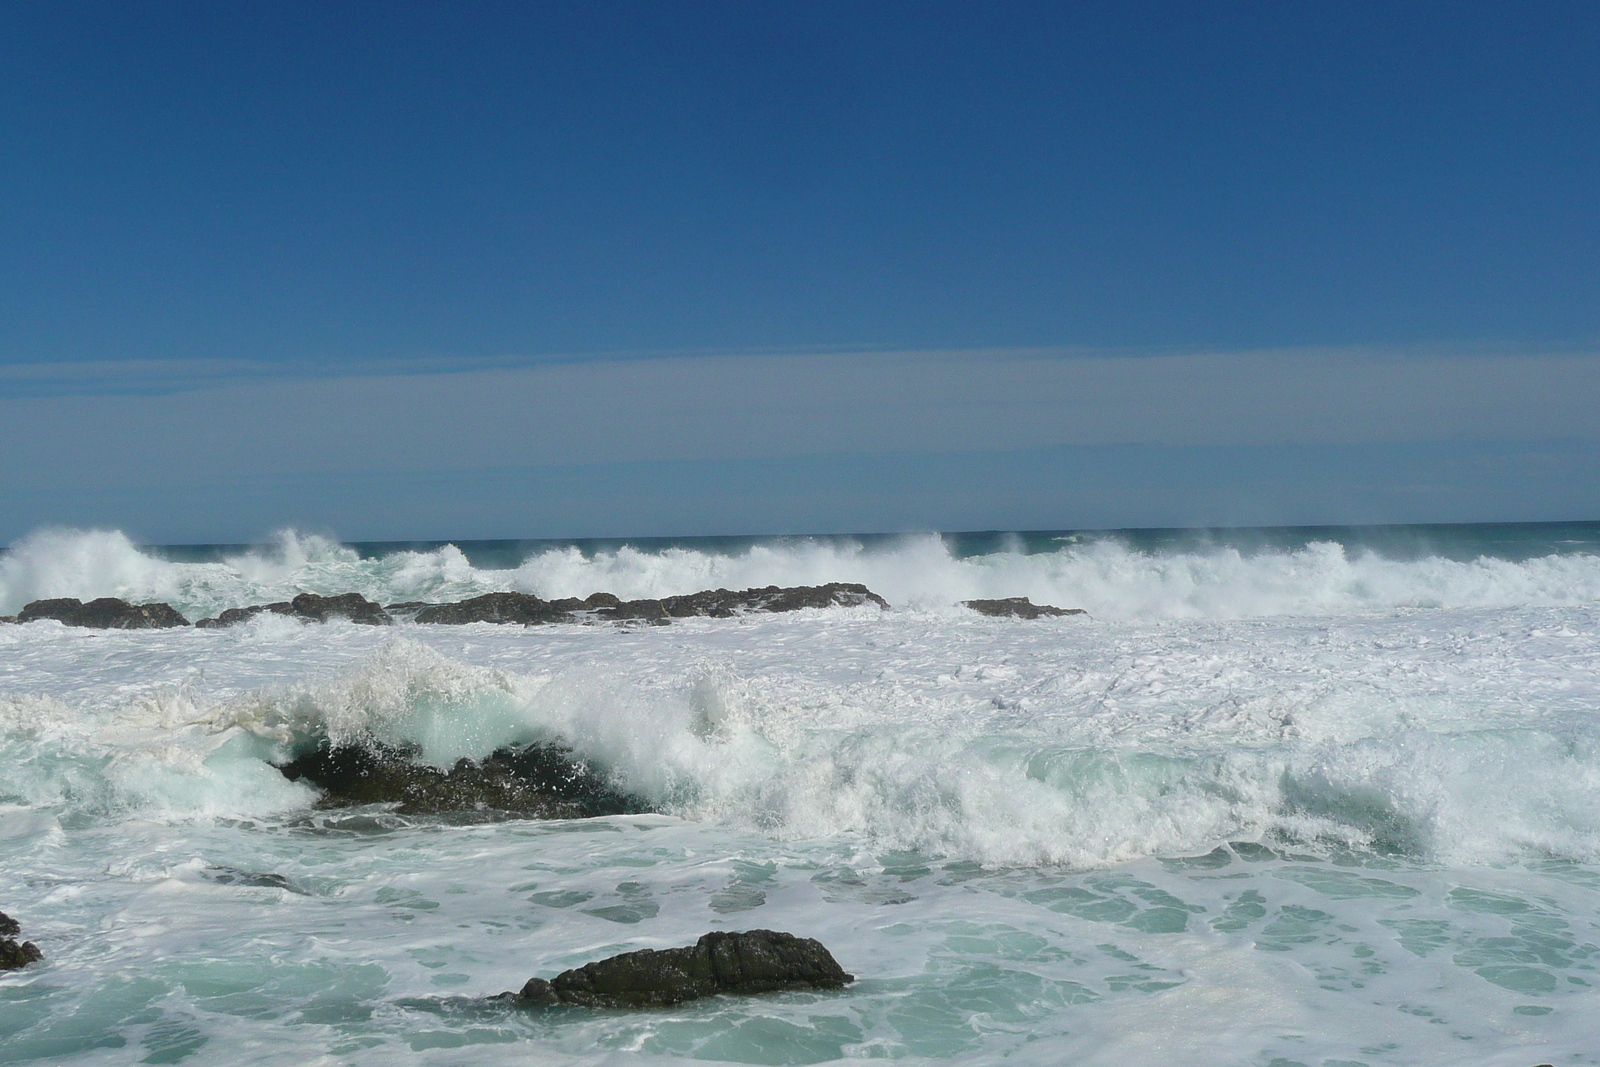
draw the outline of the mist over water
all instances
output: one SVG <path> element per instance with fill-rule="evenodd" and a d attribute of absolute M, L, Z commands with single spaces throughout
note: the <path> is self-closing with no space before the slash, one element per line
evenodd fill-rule
<path fill-rule="evenodd" d="M 242 1047 L 258 1062 L 389 1062 L 397 1054 L 443 1063 L 653 1054 L 755 1064 L 879 1057 L 1046 1063 L 1347 1064 L 1484 1063 L 1595 1062 L 1591 1005 L 1600 953 L 1600 524 L 1293 531 L 1062 533 L 572 544 L 352 545 L 287 532 L 266 547 L 140 548 L 118 532 L 38 531 L 0 556 L 0 613 L 47 595 L 167 600 L 191 618 L 296 594 L 356 591 L 381 602 L 457 599 L 492 590 L 655 597 L 710 588 L 862 581 L 894 605 L 675 622 L 669 627 L 309 624 L 268 614 L 228 630 L 88 631 L 46 622 L 0 626 L 0 907 L 19 916 L 50 958 L 44 968 L 0 979 L 0 1062 L 211 1062 Z M 560 740 L 657 815 L 464 827 L 376 810 L 317 812 L 315 791 L 272 767 L 319 742 L 408 744 L 439 768 L 515 743 Z M 821 937 L 863 981 L 838 998 L 782 997 L 633 1016 L 527 1017 L 469 1000 L 623 948 L 685 943 L 709 929 L 763 926 Z M 979 617 L 958 601 L 1019 594 L 1091 615 L 1031 621 Z"/>

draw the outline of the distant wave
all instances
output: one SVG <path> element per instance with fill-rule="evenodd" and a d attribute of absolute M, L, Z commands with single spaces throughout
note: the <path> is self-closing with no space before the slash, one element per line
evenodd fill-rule
<path fill-rule="evenodd" d="M 141 549 L 119 531 L 44 529 L 28 535 L 0 557 L 0 612 L 11 613 L 32 599 L 62 596 L 165 600 L 193 618 L 231 607 L 285 598 L 303 590 L 325 594 L 354 591 L 381 602 L 454 599 L 508 589 L 557 598 L 608 590 L 626 598 L 657 597 L 719 587 L 863 582 L 899 608 L 949 612 L 962 599 L 1020 596 L 1065 607 L 1082 607 L 1100 619 L 1230 618 L 1381 612 L 1402 609 L 1580 605 L 1600 602 L 1600 555 L 1550 555 L 1516 562 L 1488 557 L 1464 561 L 1435 556 L 1398 560 L 1324 541 L 1289 550 L 1246 553 L 1224 546 L 1156 552 L 1138 550 L 1116 540 L 1063 541 L 1056 551 L 1028 554 L 1013 550 L 960 558 L 936 535 L 913 535 L 866 546 L 846 539 L 761 541 L 737 551 L 718 552 L 676 547 L 650 551 L 626 546 L 588 553 L 571 546 L 538 550 L 512 569 L 477 567 L 454 545 L 363 559 L 355 550 L 323 537 L 283 531 L 272 544 L 213 562 L 173 562 Z"/>

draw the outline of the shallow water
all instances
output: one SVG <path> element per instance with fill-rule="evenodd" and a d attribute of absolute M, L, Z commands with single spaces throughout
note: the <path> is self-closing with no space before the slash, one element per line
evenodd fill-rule
<path fill-rule="evenodd" d="M 178 563 L 83 535 L 42 535 L 0 562 L 8 594 L 75 578 L 65 595 L 169 596 L 191 613 L 267 599 L 277 590 L 361 588 L 390 600 L 515 586 L 551 596 L 607 589 L 634 596 L 793 580 L 866 580 L 898 610 L 853 609 L 627 629 L 309 625 L 271 616 L 225 631 L 95 632 L 46 623 L 0 627 L 0 907 L 20 919 L 48 962 L 0 979 L 0 1063 L 154 1063 L 606 1062 L 650 1055 L 746 1063 L 812 1063 L 847 1058 L 1089 1064 L 1571 1064 L 1600 1062 L 1594 983 L 1600 978 L 1600 564 L 1583 552 L 1516 559 L 1387 558 L 1328 542 L 1272 551 L 1190 547 L 1161 552 L 1108 542 L 963 557 L 933 538 L 874 545 L 757 545 L 723 557 L 693 549 L 563 554 L 489 571 L 443 549 L 381 558 L 301 540 L 249 557 Z M 440 765 L 514 741 L 562 737 L 661 813 L 568 822 L 455 826 L 373 810 L 322 812 L 268 763 L 319 737 L 409 740 Z M 777 928 L 821 939 L 859 980 L 842 994 L 723 998 L 650 1013 L 521 1012 L 477 999 L 616 951 L 688 943 L 708 929 Z M 952 601 L 987 593 L 1094 608 L 1095 617 L 1024 621 L 972 616 Z M 93 573 L 61 560 L 65 543 Z"/>

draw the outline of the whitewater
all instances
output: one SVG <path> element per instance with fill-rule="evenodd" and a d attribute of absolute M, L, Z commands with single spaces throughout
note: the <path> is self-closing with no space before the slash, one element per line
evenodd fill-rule
<path fill-rule="evenodd" d="M 459 1064 L 672 1061 L 797 1064 L 880 1058 L 916 1062 L 1310 1066 L 1600 1064 L 1600 524 L 1390 530 L 1195 532 L 372 546 L 286 532 L 267 546 L 149 549 L 114 531 L 39 530 L 0 555 L 0 616 L 45 596 L 167 601 L 191 619 L 304 593 L 358 592 L 380 602 L 457 600 L 488 591 L 657 598 L 721 587 L 862 582 L 892 604 L 644 626 L 364 626 L 263 615 L 230 630 L 92 631 L 48 621 L 0 626 L 0 901 L 47 960 L 0 977 L 0 1063 Z M 368 739 L 411 746 L 440 768 L 512 743 L 561 740 L 654 814 L 477 824 L 370 809 L 318 810 L 316 790 L 273 769 L 308 744 Z M 716 999 L 645 1012 L 526 1012 L 481 999 L 616 951 L 688 944 L 710 929 L 774 928 L 820 939 L 859 981 L 840 993 Z M 1011 595 L 1089 613 L 1026 621 L 978 616 L 959 601 Z"/>

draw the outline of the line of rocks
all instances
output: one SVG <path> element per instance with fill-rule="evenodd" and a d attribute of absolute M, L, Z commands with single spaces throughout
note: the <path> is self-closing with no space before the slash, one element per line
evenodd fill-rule
<path fill-rule="evenodd" d="M 787 587 L 770 586 L 736 591 L 719 589 L 672 597 L 624 601 L 610 593 L 596 593 L 584 599 L 565 598 L 548 601 L 530 594 L 513 592 L 490 593 L 452 603 L 405 602 L 382 606 L 354 592 L 330 596 L 302 593 L 287 601 L 228 609 L 192 624 L 198 628 L 224 628 L 266 613 L 321 623 L 337 617 L 363 625 L 389 625 L 399 618 L 426 624 L 456 625 L 480 622 L 531 625 L 554 623 L 635 622 L 662 624 L 678 618 L 703 617 L 727 618 L 747 614 L 788 612 L 808 608 L 852 607 L 870 604 L 887 610 L 887 601 L 858 583 L 830 583 L 819 586 Z M 70 626 L 110 629 L 151 629 L 190 626 L 188 619 L 164 602 L 137 604 L 109 596 L 84 603 L 72 597 L 32 601 L 15 616 L 0 616 L 0 622 L 22 623 L 51 618 Z"/>
<path fill-rule="evenodd" d="M 21 930 L 20 924 L 14 919 L 0 911 L 0 972 L 20 969 L 43 959 L 42 951 L 31 941 L 19 941 Z"/>
<path fill-rule="evenodd" d="M 362 625 L 388 625 L 401 618 L 424 624 L 460 625 L 480 622 L 529 625 L 600 622 L 665 624 L 676 618 L 704 617 L 727 618 L 746 614 L 779 613 L 803 609 L 872 605 L 888 610 L 888 602 L 859 583 L 830 583 L 818 586 L 787 587 L 769 586 L 736 591 L 718 589 L 671 597 L 625 601 L 610 593 L 598 592 L 586 598 L 546 599 L 520 592 L 495 592 L 451 603 L 403 602 L 383 606 L 356 593 L 325 596 L 303 592 L 291 600 L 228 609 L 192 624 L 205 629 L 230 627 L 265 613 L 320 623 L 337 617 Z M 84 603 L 72 597 L 31 601 L 15 616 L 0 616 L 0 623 L 22 623 L 51 618 L 70 626 L 110 629 L 152 629 L 190 626 L 188 619 L 164 602 L 137 604 L 108 596 Z M 1084 615 L 1085 611 L 1032 603 L 1027 597 L 965 600 L 962 605 L 984 616 L 1031 619 Z"/>

